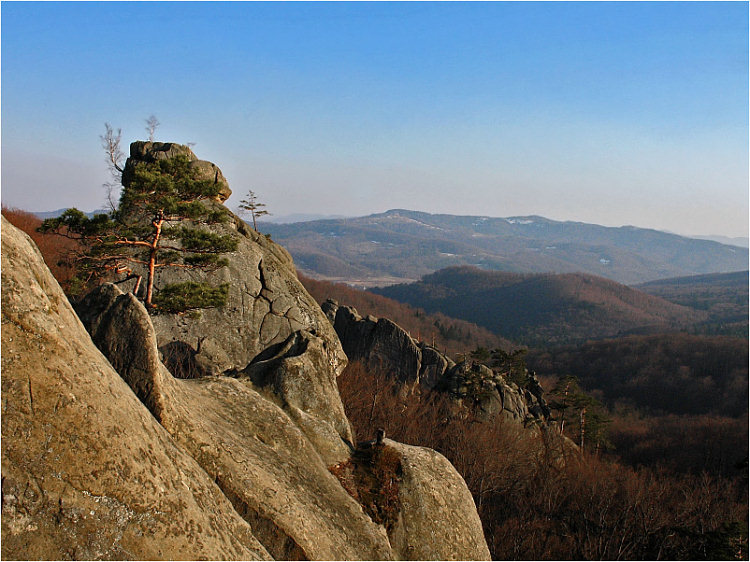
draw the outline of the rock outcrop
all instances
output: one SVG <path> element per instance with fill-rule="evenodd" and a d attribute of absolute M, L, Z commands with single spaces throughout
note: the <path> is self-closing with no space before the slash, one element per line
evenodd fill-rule
<path fill-rule="evenodd" d="M 401 514 L 397 523 L 390 535 L 391 544 L 402 560 L 489 560 L 490 554 L 486 542 L 477 538 L 483 535 L 481 522 L 474 506 L 473 499 L 465 484 L 447 459 L 431 449 L 406 445 L 385 439 L 386 444 L 395 448 L 401 455 L 403 475 L 400 485 Z"/>
<path fill-rule="evenodd" d="M 143 405 L 94 345 L 31 240 L 2 218 L 2 559 L 269 559 L 269 555 L 217 485 L 189 454 L 179 447 Z"/>
<path fill-rule="evenodd" d="M 136 163 L 140 161 L 151 162 L 173 158 L 178 155 L 187 157 L 191 167 L 196 173 L 198 179 L 211 181 L 220 186 L 218 201 L 223 202 L 231 196 L 232 192 L 226 179 L 219 168 L 213 163 L 198 159 L 191 149 L 187 146 L 174 143 L 169 143 L 146 141 L 137 141 L 130 144 L 130 155 L 123 169 L 122 178 L 123 185 L 127 187 L 131 182 Z"/>
<path fill-rule="evenodd" d="M 467 361 L 457 364 L 434 348 L 424 343 L 413 340 L 408 333 L 391 321 L 370 316 L 362 318 L 353 307 L 340 305 L 335 301 L 329 300 L 322 304 L 322 309 L 334 327 L 349 359 L 362 361 L 370 367 L 393 374 L 399 381 L 424 388 L 446 391 L 460 401 L 477 407 L 477 411 L 486 418 L 500 413 L 508 418 L 522 422 L 534 419 L 548 419 L 550 412 L 535 374 L 527 372 L 527 388 L 522 389 L 514 383 L 507 381 L 503 375 L 477 362 Z"/>
<path fill-rule="evenodd" d="M 201 368 L 215 375 L 231 369 L 241 370 L 259 353 L 271 345 L 283 342 L 295 331 L 305 330 L 320 337 L 327 342 L 330 362 L 337 373 L 345 367 L 346 359 L 334 332 L 318 305 L 297 279 L 292 258 L 286 250 L 252 229 L 217 202 L 210 201 L 205 204 L 229 214 L 229 222 L 202 227 L 221 235 L 231 235 L 238 240 L 238 249 L 225 255 L 230 264 L 211 273 L 179 268 L 160 268 L 155 279 L 155 290 L 166 284 L 188 281 L 206 281 L 214 285 L 230 283 L 227 305 L 219 309 L 202 311 L 199 319 L 166 314 L 153 317 L 160 349 L 178 346 L 188 352 Z M 133 169 L 140 162 L 149 162 L 185 153 L 199 170 L 211 170 L 205 173 L 226 187 L 226 194 L 231 193 L 222 172 L 212 163 L 198 160 L 189 147 L 172 143 L 155 143 L 139 141 L 131 144 L 131 155 L 124 166 L 123 183 L 127 187 Z"/>
<path fill-rule="evenodd" d="M 348 496 L 326 467 L 348 456 L 349 451 L 332 425 L 303 410 L 304 404 L 293 405 L 272 390 L 261 395 L 265 385 L 255 386 L 249 375 L 211 376 L 185 380 L 175 379 L 159 361 L 155 332 L 146 309 L 129 294 L 120 294 L 113 299 L 109 308 L 104 308 L 100 302 L 119 289 L 106 284 L 85 301 L 99 316 L 86 318 L 98 345 L 111 359 L 139 397 L 147 397 L 149 405 L 165 406 L 159 411 L 152 411 L 177 444 L 195 458 L 231 501 L 235 509 L 251 525 L 259 540 L 273 557 L 279 559 L 388 559 L 392 557 L 385 531 L 370 520 L 352 498 Z M 314 368 L 314 358 L 304 357 L 315 344 L 305 339 L 274 355 Z M 271 370 L 281 386 L 300 371 L 280 372 L 284 365 L 276 365 Z M 121 361 L 129 344 L 141 348 L 140 360 Z M 306 389 L 311 399 L 314 392 L 325 395 L 313 383 Z M 312 372 L 299 384 L 304 386 L 318 373 Z M 128 321 L 130 329 L 121 329 L 123 320 Z M 140 389 L 152 389 L 149 395 Z"/>
<path fill-rule="evenodd" d="M 346 306 L 338 306 L 335 302 L 330 300 L 325 303 L 322 309 L 333 325 L 340 340 L 347 357 L 362 360 L 369 364 L 388 371 L 401 381 L 407 383 L 418 383 L 422 357 L 421 351 L 409 335 L 397 325 L 388 319 L 378 319 L 371 316 L 363 318 L 353 308 Z"/>
<path fill-rule="evenodd" d="M 98 314 L 84 317 L 102 351 L 113 353 L 112 359 L 138 395 L 148 399 L 149 404 L 168 405 L 155 413 L 177 443 L 194 456 L 251 525 L 257 538 L 274 558 L 339 559 L 422 559 L 485 558 L 489 556 L 471 494 L 451 464 L 435 451 L 388 442 L 401 453 L 405 476 L 400 495 L 403 508 L 397 525 L 389 533 L 371 520 L 332 475 L 328 468 L 347 459 L 351 452 L 335 429 L 340 401 L 332 401 L 328 390 L 335 381 L 320 378 L 325 355 L 318 339 L 303 331 L 261 353 L 244 371 L 225 376 L 209 376 L 185 380 L 175 379 L 159 361 L 156 339 L 144 306 L 129 294 L 111 295 L 120 291 L 112 285 L 103 285 L 83 303 Z M 130 345 L 142 346 L 148 359 L 121 364 L 118 353 Z M 132 329 L 122 331 L 129 341 L 121 341 L 118 323 L 126 318 Z M 152 389 L 162 389 L 157 397 Z"/>
<path fill-rule="evenodd" d="M 391 529 L 375 522 L 341 484 L 331 469 L 352 455 L 352 432 L 337 391 L 336 378 L 348 361 L 333 326 L 299 282 L 287 252 L 234 217 L 216 230 L 239 237 L 238 249 L 228 256 L 230 265 L 212 273 L 166 272 L 156 283 L 192 280 L 230 283 L 229 304 L 223 309 L 202 311 L 201 315 L 149 315 L 142 303 L 122 285 L 104 284 L 75 305 L 80 321 L 27 237 L 2 220 L 3 503 L 2 552 L 4 558 L 271 559 L 467 559 L 490 558 L 474 504 L 465 482 L 445 458 L 433 451 L 389 442 L 401 455 L 403 474 L 398 522 Z M 129 160 L 167 157 L 184 149 L 178 145 L 135 143 Z M 407 349 L 412 349 L 396 325 L 386 325 L 380 332 Z M 189 365 L 174 376 L 169 366 Z"/>

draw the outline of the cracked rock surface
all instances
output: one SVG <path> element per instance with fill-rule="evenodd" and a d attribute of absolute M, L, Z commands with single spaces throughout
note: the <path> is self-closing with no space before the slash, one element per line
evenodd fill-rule
<path fill-rule="evenodd" d="M 210 342 L 212 357 L 207 357 L 206 363 L 212 366 L 212 375 L 233 369 L 242 370 L 261 352 L 272 345 L 284 342 L 292 333 L 305 330 L 331 343 L 327 350 L 329 361 L 338 375 L 346 365 L 347 359 L 333 329 L 318 305 L 298 280 L 291 257 L 284 249 L 248 227 L 238 218 L 233 216 L 229 223 L 210 226 L 211 230 L 221 234 L 233 234 L 239 241 L 237 250 L 223 255 L 229 259 L 229 265 L 211 273 L 164 268 L 157 274 L 155 286 L 186 281 L 206 281 L 214 285 L 229 283 L 228 303 L 223 308 L 202 310 L 198 318 L 187 315 L 157 315 L 152 317 L 160 349 L 174 341 L 186 344 L 202 358 L 206 340 Z"/>
<path fill-rule="evenodd" d="M 221 491 L 192 457 L 175 445 L 167 431 L 154 418 L 96 348 L 30 239 L 2 218 L 2 559 L 267 559 L 271 557 Z"/>
<path fill-rule="evenodd" d="M 463 559 L 486 558 L 488 553 L 472 497 L 460 476 L 445 458 L 430 450 L 398 445 L 404 466 L 401 518 L 393 534 L 372 520 L 328 469 L 350 458 L 352 434 L 335 381 L 348 360 L 331 323 L 296 278 L 293 263 L 286 251 L 232 216 L 228 223 L 211 227 L 221 234 L 231 233 L 239 238 L 238 250 L 227 255 L 230 264 L 212 273 L 162 270 L 156 285 L 191 280 L 230 284 L 228 306 L 194 315 L 149 315 L 141 302 L 123 285 L 103 284 L 77 305 L 77 317 L 29 238 L 2 219 L 2 558 L 25 559 Z M 385 324 L 387 336 L 408 343 L 392 326 Z"/>

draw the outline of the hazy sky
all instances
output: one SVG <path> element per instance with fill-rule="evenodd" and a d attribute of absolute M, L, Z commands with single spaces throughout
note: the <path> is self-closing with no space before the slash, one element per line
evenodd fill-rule
<path fill-rule="evenodd" d="M 195 154 L 220 166 L 233 188 L 232 207 L 251 188 L 275 215 L 306 213 L 364 215 L 397 207 L 439 213 L 505 216 L 536 214 L 554 219 L 658 228 L 685 234 L 748 235 L 748 6 L 747 2 L 475 3 L 101 3 L 1 3 L 2 68 L 2 203 L 36 211 L 75 206 L 88 211 L 103 206 L 107 173 L 99 139 L 105 121 L 122 128 L 124 145 L 146 137 L 144 120 L 153 113 L 161 121 L 156 140 L 195 143 Z"/>

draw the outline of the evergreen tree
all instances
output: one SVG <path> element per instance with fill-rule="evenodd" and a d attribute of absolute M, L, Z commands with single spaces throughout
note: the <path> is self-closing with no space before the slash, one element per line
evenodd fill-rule
<path fill-rule="evenodd" d="M 261 216 L 270 215 L 268 211 L 264 209 L 265 205 L 264 203 L 258 203 L 256 194 L 250 189 L 245 199 L 241 200 L 239 208 L 242 212 L 249 212 L 251 215 L 253 224 L 253 228 L 257 233 L 257 228 L 256 219 Z"/>
<path fill-rule="evenodd" d="M 507 382 L 513 382 L 522 389 L 526 387 L 529 380 L 528 371 L 526 367 L 526 349 L 517 349 L 509 353 L 499 348 L 493 350 L 491 354 L 491 361 L 490 366 L 496 371 L 503 375 Z"/>
<path fill-rule="evenodd" d="M 108 214 L 99 214 L 90 218 L 77 209 L 68 209 L 60 217 L 44 221 L 39 231 L 57 233 L 80 241 L 80 248 L 70 259 L 76 267 L 81 283 L 86 284 L 112 274 L 138 279 L 133 292 L 139 296 L 142 272 L 146 279 L 143 301 L 148 310 L 178 313 L 193 309 L 221 306 L 226 303 L 228 287 L 214 288 L 205 283 L 181 283 L 162 287 L 158 293 L 154 293 L 155 272 L 160 268 L 171 267 L 209 271 L 227 265 L 227 260 L 220 255 L 235 250 L 238 241 L 230 235 L 220 235 L 198 226 L 227 221 L 227 209 L 205 205 L 207 201 L 219 195 L 220 186 L 210 181 L 197 179 L 187 156 L 179 155 L 172 158 L 153 162 L 137 162 L 122 191 L 118 208 Z"/>
<path fill-rule="evenodd" d="M 560 378 L 550 394 L 554 398 L 549 404 L 550 409 L 559 411 L 560 433 L 564 433 L 566 422 L 577 423 L 577 435 L 572 433 L 571 438 L 575 437 L 582 452 L 593 444 L 594 450 L 598 451 L 602 447 L 612 447 L 606 436 L 606 431 L 611 421 L 603 405 L 593 397 L 581 389 L 577 377 L 569 375 Z"/>

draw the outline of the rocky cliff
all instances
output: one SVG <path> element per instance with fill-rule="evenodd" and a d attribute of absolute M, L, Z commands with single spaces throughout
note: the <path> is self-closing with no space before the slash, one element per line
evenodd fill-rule
<path fill-rule="evenodd" d="M 319 307 L 298 282 L 288 253 L 236 219 L 216 228 L 235 234 L 241 240 L 227 267 L 210 274 L 177 272 L 169 281 L 199 275 L 231 284 L 227 308 L 205 311 L 200 315 L 151 315 L 124 285 L 104 284 L 77 305 L 78 318 L 29 239 L 2 219 L 2 432 L 2 558 L 267 559 L 487 559 L 489 555 L 472 498 L 462 479 L 444 457 L 427 449 L 388 442 L 400 458 L 399 510 L 394 525 L 376 523 L 330 471 L 352 455 L 351 430 L 335 385 L 347 360 L 335 331 Z M 150 158 L 147 152 L 158 148 L 141 142 L 131 148 L 131 158 Z M 173 371 L 188 364 L 193 369 L 189 378 L 175 377 Z"/>
<path fill-rule="evenodd" d="M 509 380 L 507 375 L 475 361 L 464 361 L 458 364 L 432 346 L 413 340 L 407 332 L 388 319 L 380 319 L 370 316 L 362 318 L 353 307 L 341 305 L 330 299 L 322 304 L 322 308 L 340 338 L 345 352 L 350 359 L 362 361 L 371 368 L 385 371 L 412 388 L 420 387 L 448 392 L 461 403 L 477 407 L 477 411 L 486 418 L 500 413 L 508 418 L 522 423 L 549 418 L 550 412 L 536 376 L 527 370 L 523 373 L 525 378 L 524 388 Z"/>
<path fill-rule="evenodd" d="M 30 239 L 2 218 L 2 559 L 213 559 L 234 558 L 265 559 L 271 557 L 213 480 L 153 417 L 94 345 Z"/>

